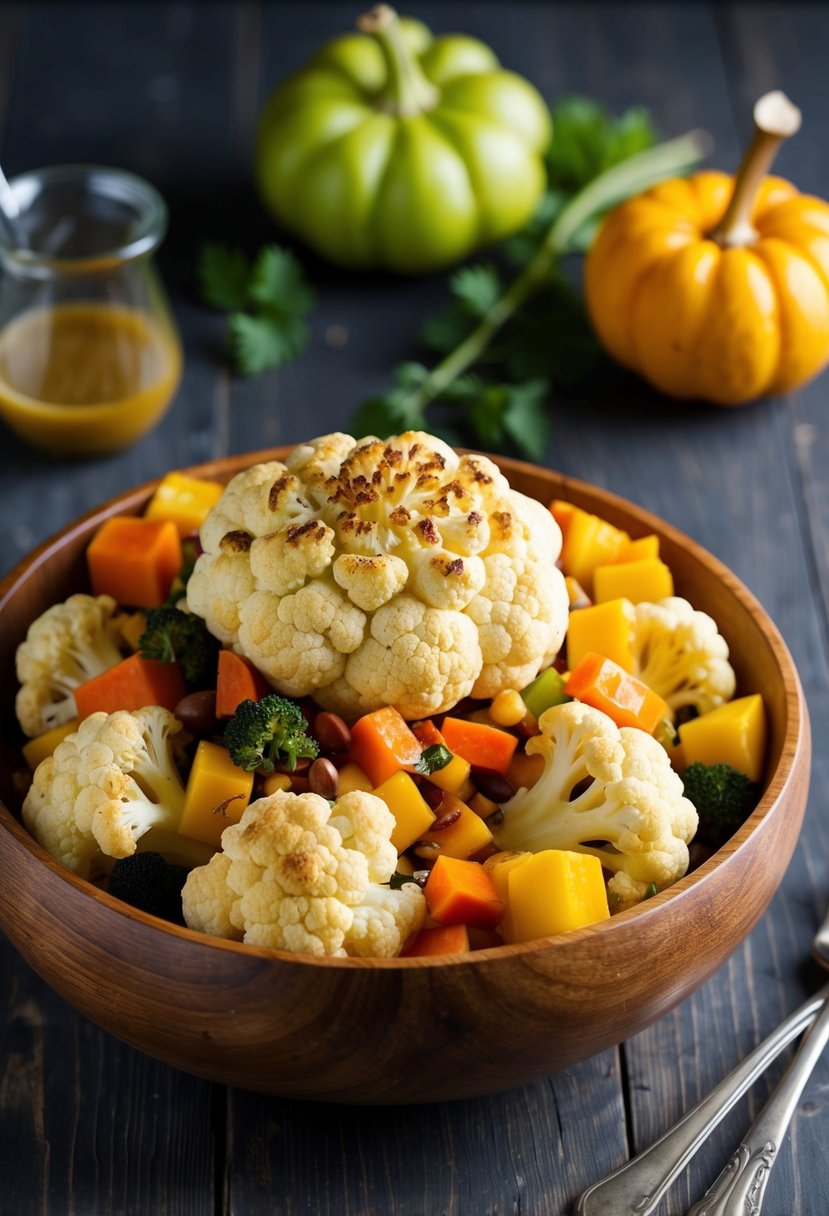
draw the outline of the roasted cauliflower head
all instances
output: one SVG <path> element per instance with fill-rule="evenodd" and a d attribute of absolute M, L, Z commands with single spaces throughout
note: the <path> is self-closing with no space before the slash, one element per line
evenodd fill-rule
<path fill-rule="evenodd" d="M 295 697 L 312 694 L 321 705 L 351 718 L 390 703 L 409 719 L 445 711 L 467 695 L 489 699 L 504 687 L 521 688 L 556 656 L 566 630 L 569 601 L 557 562 L 562 536 L 549 510 L 513 490 L 496 466 L 482 455 L 459 455 L 439 439 L 421 432 L 408 432 L 385 441 L 330 434 L 295 448 L 286 461 L 258 464 L 233 478 L 201 529 L 202 552 L 187 586 L 187 604 L 221 641 L 252 661 L 280 693 Z"/>

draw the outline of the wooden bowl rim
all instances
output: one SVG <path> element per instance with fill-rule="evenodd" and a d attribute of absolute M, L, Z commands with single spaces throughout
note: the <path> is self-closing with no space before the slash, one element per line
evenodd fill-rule
<path fill-rule="evenodd" d="M 605 937 L 634 918 L 658 916 L 665 906 L 681 900 L 713 873 L 722 870 L 780 802 L 809 736 L 808 713 L 795 663 L 778 629 L 756 597 L 725 564 L 682 531 L 650 511 L 598 485 L 529 462 L 475 450 L 498 465 L 510 480 L 512 471 L 532 477 L 553 477 L 562 488 L 562 498 L 572 493 L 593 498 L 636 521 L 645 532 L 658 532 L 712 572 L 762 628 L 781 674 L 786 710 L 786 727 L 778 763 L 755 810 L 733 836 L 703 864 L 643 904 L 613 915 L 610 919 L 560 935 L 482 949 L 464 955 L 384 959 L 372 958 L 319 958 L 215 937 L 168 922 L 124 903 L 64 867 L 47 853 L 0 800 L 0 826 L 57 876 L 113 912 L 182 941 L 272 963 L 284 962 L 325 968 L 411 970 L 445 966 L 465 967 L 530 956 L 541 951 L 568 951 L 596 937 Z M 113 497 L 87 511 L 42 542 L 32 553 L 18 562 L 0 582 L 0 620 L 10 595 L 67 541 L 85 530 L 90 521 L 142 506 L 161 481 L 160 476 Z M 254 452 L 231 455 L 178 470 L 189 475 L 222 481 L 254 464 L 283 459 L 298 444 L 287 444 Z M 791 765 L 782 763 L 790 755 Z"/>

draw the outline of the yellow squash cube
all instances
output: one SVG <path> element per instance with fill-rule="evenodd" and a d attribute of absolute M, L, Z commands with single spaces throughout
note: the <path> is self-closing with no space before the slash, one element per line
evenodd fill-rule
<path fill-rule="evenodd" d="M 517 867 L 530 860 L 533 854 L 529 852 L 503 852 L 493 856 L 485 863 L 485 867 L 501 901 L 508 907 L 509 889 L 509 875 Z"/>
<path fill-rule="evenodd" d="M 391 841 L 399 854 L 419 839 L 423 837 L 435 819 L 435 815 L 423 798 L 414 781 L 407 773 L 399 770 L 372 791 L 385 801 L 395 819 L 395 827 L 391 836 Z"/>
<path fill-rule="evenodd" d="M 631 540 L 623 547 L 614 561 L 622 563 L 648 558 L 659 558 L 660 552 L 660 544 L 659 537 L 655 534 L 649 534 L 643 537 Z"/>
<path fill-rule="evenodd" d="M 574 577 L 584 588 L 589 595 L 592 591 L 593 572 L 597 566 L 611 562 L 631 540 L 627 533 L 595 515 L 574 506 L 567 528 L 561 554 L 561 561 L 565 574 Z"/>
<path fill-rule="evenodd" d="M 339 769 L 338 795 L 342 795 L 357 790 L 365 792 L 372 792 L 373 787 L 364 771 L 355 763 L 349 761 Z"/>
<path fill-rule="evenodd" d="M 174 522 L 181 536 L 188 536 L 198 531 L 208 514 L 223 492 L 223 485 L 176 472 L 171 472 L 166 475 L 158 486 L 145 511 L 145 517 L 152 520 L 170 520 Z"/>
<path fill-rule="evenodd" d="M 668 566 L 656 557 L 599 566 L 594 572 L 594 601 L 601 603 L 624 597 L 635 604 L 645 601 L 654 602 L 674 595 L 673 576 Z"/>
<path fill-rule="evenodd" d="M 697 761 L 706 764 L 727 763 L 753 781 L 761 780 L 764 769 L 767 728 L 764 705 L 760 694 L 751 694 L 726 703 L 711 711 L 679 726 L 679 736 L 683 759 L 686 767 Z"/>
<path fill-rule="evenodd" d="M 507 913 L 501 924 L 502 934 L 508 942 L 522 942 L 565 932 L 608 918 L 609 914 L 605 884 L 601 864 L 597 858 L 586 854 L 555 850 L 545 850 L 530 857 L 526 862 L 511 869 L 508 875 L 508 892 Z"/>
<path fill-rule="evenodd" d="M 440 819 L 457 810 L 458 818 L 448 826 L 438 831 L 429 830 L 421 834 L 423 839 L 439 844 L 441 853 L 457 859 L 468 859 L 492 842 L 492 833 L 484 820 L 454 795 L 447 793 L 441 801 L 437 814 Z"/>
<path fill-rule="evenodd" d="M 442 768 L 436 770 L 429 775 L 429 781 L 443 790 L 460 796 L 460 791 L 465 787 L 469 777 L 471 769 L 470 763 L 454 753 L 449 763 Z"/>
<path fill-rule="evenodd" d="M 25 743 L 22 748 L 23 755 L 32 773 L 43 760 L 52 755 L 59 743 L 78 728 L 79 722 L 77 718 L 53 728 Z"/>
<path fill-rule="evenodd" d="M 198 744 L 186 790 L 184 807 L 179 827 L 180 834 L 219 848 L 221 841 L 221 835 L 225 828 L 238 822 L 249 802 L 253 787 L 254 775 L 234 765 L 227 750 L 220 745 L 204 740 Z"/>
<path fill-rule="evenodd" d="M 573 669 L 587 653 L 595 652 L 613 660 L 626 671 L 632 672 L 634 665 L 631 644 L 635 615 L 633 606 L 628 599 L 621 597 L 573 611 L 569 615 L 567 638 L 567 659 L 569 670 Z"/>

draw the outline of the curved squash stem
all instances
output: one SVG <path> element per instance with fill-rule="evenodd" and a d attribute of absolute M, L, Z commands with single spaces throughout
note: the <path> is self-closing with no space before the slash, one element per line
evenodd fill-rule
<path fill-rule="evenodd" d="M 388 78 L 387 87 L 377 100 L 377 104 L 386 112 L 401 117 L 410 117 L 433 109 L 439 100 L 439 90 L 427 79 L 415 57 L 403 38 L 397 12 L 388 4 L 379 4 L 357 19 L 357 26 L 361 32 L 373 36 L 379 45 L 384 57 Z"/>
<path fill-rule="evenodd" d="M 466 339 L 438 364 L 406 401 L 406 408 L 421 412 L 431 401 L 436 399 L 461 375 L 481 358 L 492 338 L 519 310 L 548 277 L 557 259 L 570 251 L 572 239 L 585 223 L 625 199 L 641 192 L 661 180 L 687 172 L 707 154 L 710 144 L 708 134 L 702 131 L 693 131 L 638 154 L 603 172 L 575 195 L 552 224 L 532 259 L 498 299 Z"/>
<path fill-rule="evenodd" d="M 750 220 L 758 191 L 782 143 L 800 129 L 802 112 L 780 91 L 772 91 L 759 99 L 755 105 L 753 115 L 755 127 L 754 135 L 738 169 L 730 202 L 720 223 L 709 236 L 722 247 L 744 246 L 753 243 L 759 234 Z"/>

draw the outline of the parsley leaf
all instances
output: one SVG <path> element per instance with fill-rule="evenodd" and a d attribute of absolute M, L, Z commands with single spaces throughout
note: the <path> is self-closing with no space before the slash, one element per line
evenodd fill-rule
<path fill-rule="evenodd" d="M 266 370 L 280 367 L 296 358 L 306 345 L 309 333 L 305 317 L 313 305 L 314 297 L 299 261 L 292 252 L 274 244 L 262 247 L 251 266 L 245 253 L 210 243 L 202 249 L 199 265 L 202 298 L 205 302 L 227 312 L 228 345 L 236 370 L 245 376 L 252 377 Z"/>

